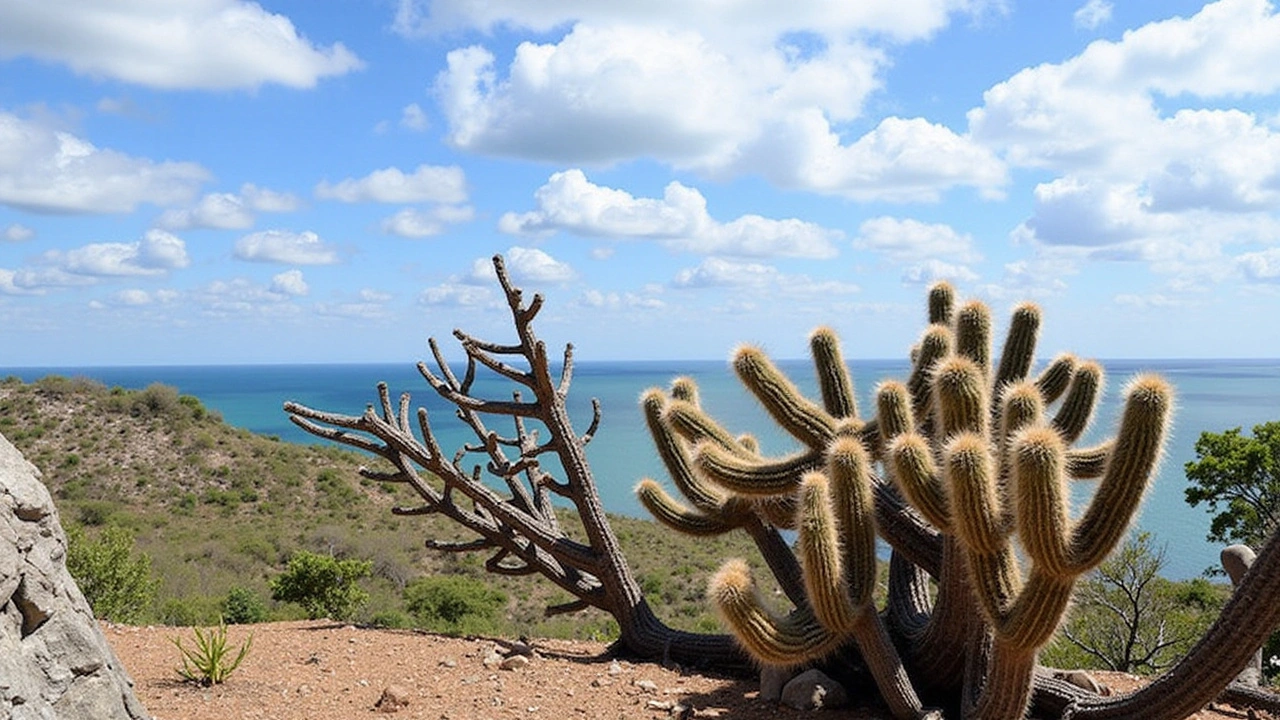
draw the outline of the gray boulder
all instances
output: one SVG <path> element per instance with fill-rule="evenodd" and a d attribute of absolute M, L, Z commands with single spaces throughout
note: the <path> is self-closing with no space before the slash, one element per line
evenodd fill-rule
<path fill-rule="evenodd" d="M 6 438 L 0 435 L 0 720 L 73 720 L 108 719 L 149 720 L 150 716 L 135 696 L 130 678 L 106 640 L 87 602 L 65 567 L 67 541 L 49 493 L 39 478 L 39 473 Z"/>

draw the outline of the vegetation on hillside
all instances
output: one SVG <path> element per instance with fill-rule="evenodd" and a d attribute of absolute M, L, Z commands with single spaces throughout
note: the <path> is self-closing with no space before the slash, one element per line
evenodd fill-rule
<path fill-rule="evenodd" d="M 425 537 L 461 539 L 457 527 L 439 518 L 401 518 L 388 512 L 392 504 L 405 501 L 385 486 L 360 478 L 357 471 L 369 458 L 331 447 L 288 443 L 233 427 L 195 398 L 161 384 L 138 390 L 110 388 L 90 379 L 49 376 L 28 384 L 12 377 L 0 381 L 0 431 L 38 467 L 72 536 L 91 542 L 132 537 L 136 556 L 147 555 L 156 584 L 154 601 L 127 617 L 134 622 L 213 626 L 221 616 L 250 620 L 302 618 L 308 612 L 299 604 L 271 600 L 270 581 L 286 571 L 290 558 L 300 551 L 371 563 L 371 576 L 360 583 L 371 596 L 352 617 L 356 621 L 408 626 L 423 624 L 422 585 L 406 599 L 406 590 L 425 577 L 449 576 L 479 580 L 505 597 L 504 605 L 482 626 L 500 634 L 611 639 L 618 632 L 611 618 L 599 612 L 549 619 L 542 616 L 544 606 L 567 601 L 569 596 L 532 578 L 491 578 L 479 556 L 437 553 L 424 547 Z M 703 597 L 707 579 L 724 556 L 757 557 L 753 547 L 742 539 L 677 540 L 648 520 L 610 518 L 643 585 L 659 603 L 659 613 L 673 626 L 704 631 L 717 625 Z M 469 596 L 464 583 L 459 602 L 492 603 L 490 595 Z M 564 526 L 574 533 L 574 516 L 564 514 Z M 456 625 L 457 629 L 477 627 L 472 618 Z M 448 629 L 449 609 L 437 629 Z"/>

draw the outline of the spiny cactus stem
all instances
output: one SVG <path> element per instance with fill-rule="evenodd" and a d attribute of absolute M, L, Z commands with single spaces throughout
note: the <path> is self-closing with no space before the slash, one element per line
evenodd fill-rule
<path fill-rule="evenodd" d="M 1041 393 L 1044 403 L 1048 404 L 1057 400 L 1068 387 L 1077 362 L 1076 358 L 1069 353 L 1064 353 L 1055 357 L 1045 369 L 1040 373 L 1035 382 Z"/>
<path fill-rule="evenodd" d="M 743 347 L 736 354 L 733 364 L 738 376 L 780 426 L 803 444 L 811 448 L 822 448 L 835 433 L 835 419 L 822 408 L 807 400 L 799 390 L 769 359 L 759 348 Z"/>
<path fill-rule="evenodd" d="M 730 560 L 709 581 L 708 593 L 722 618 L 732 630 L 735 637 L 745 650 L 761 663 L 785 667 L 794 667 L 830 654 L 843 643 L 843 638 L 823 628 L 807 609 L 798 609 L 784 617 L 775 617 L 763 608 L 746 563 L 740 560 Z"/>
<path fill-rule="evenodd" d="M 951 523 L 949 504 L 940 478 L 933 461 L 932 452 L 927 442 L 919 435 L 913 433 L 898 437 L 889 448 L 888 452 L 890 461 L 892 478 L 908 501 L 930 523 L 944 533 L 950 531 Z"/>
<path fill-rule="evenodd" d="M 963 432 L 969 432 L 985 436 L 987 432 L 989 409 L 987 398 L 987 385 L 984 371 L 978 364 L 967 358 L 956 356 L 940 362 L 935 368 L 933 380 L 935 408 L 940 427 L 936 428 L 942 440 Z"/>
<path fill-rule="evenodd" d="M 1080 364 L 1074 372 L 1069 388 L 1053 421 L 1053 427 L 1059 431 L 1067 445 L 1073 444 L 1084 433 L 1092 419 L 1097 402 L 1101 395 L 1104 381 L 1103 368 L 1097 362 L 1089 361 Z"/>
<path fill-rule="evenodd" d="M 745 458 L 727 451 L 718 445 L 704 441 L 698 444 L 695 451 L 695 461 L 698 469 L 712 481 L 731 491 L 751 495 L 777 495 L 793 491 L 797 487 L 801 473 L 820 467 L 821 457 L 816 451 L 803 451 L 781 459 Z"/>
<path fill-rule="evenodd" d="M 1095 495 L 1084 515 L 1076 526 L 1072 542 L 1071 562 L 1077 572 L 1084 572 L 1100 564 L 1124 535 L 1161 457 L 1173 404 L 1173 390 L 1165 380 L 1153 375 L 1144 375 L 1134 379 L 1127 389 L 1125 407 L 1109 463 Z"/>
<path fill-rule="evenodd" d="M 994 463 L 983 436 L 966 433 L 953 438 L 944 450 L 944 463 L 946 474 L 946 486 L 949 492 L 949 513 L 954 531 L 970 551 L 985 555 L 998 553 L 1007 542 L 1001 520 L 1003 516 L 1000 497 L 997 487 Z"/>
<path fill-rule="evenodd" d="M 897 437 L 914 429 L 914 422 L 909 391 L 905 384 L 895 381 L 884 381 L 876 390 L 877 406 L 877 421 L 881 443 L 886 446 Z"/>
<path fill-rule="evenodd" d="M 955 315 L 956 355 L 972 360 L 981 370 L 984 381 L 988 379 L 991 369 L 991 346 L 992 324 L 989 307 L 979 301 L 966 302 Z"/>
<path fill-rule="evenodd" d="M 954 335 L 946 325 L 936 324 L 926 329 L 919 343 L 918 349 L 907 384 L 912 400 L 912 411 L 919 420 L 926 421 L 928 417 L 928 409 L 932 400 L 932 381 L 935 364 L 951 353 Z"/>
<path fill-rule="evenodd" d="M 1042 571 L 1062 575 L 1071 574 L 1071 531 L 1065 473 L 1065 447 L 1062 439 L 1054 429 L 1043 425 L 1026 429 L 1016 440 L 1013 455 L 1013 487 L 1016 503 L 1016 521 L 1022 543 L 1028 555 Z"/>
<path fill-rule="evenodd" d="M 704 513 L 710 512 L 720 507 L 724 503 L 725 494 L 703 480 L 694 472 L 693 463 L 685 443 L 662 419 L 667 399 L 661 390 L 651 389 L 642 396 L 641 405 L 649 432 L 660 457 L 669 475 L 680 491 L 693 505 Z"/>
<path fill-rule="evenodd" d="M 735 528 L 738 524 L 729 522 L 722 516 L 690 510 L 682 505 L 663 490 L 654 480 L 646 478 L 637 485 L 635 492 L 642 505 L 662 524 L 681 533 L 696 536 L 712 536 L 722 534 Z"/>
<path fill-rule="evenodd" d="M 835 515 L 828 480 L 823 473 L 807 473 L 801 483 L 798 493 L 800 498 L 798 542 L 808 599 L 814 615 L 823 626 L 835 633 L 846 634 L 850 632 L 859 611 L 846 589 L 846 580 L 842 559 L 840 530 Z"/>
<path fill-rule="evenodd" d="M 942 281 L 931 286 L 928 293 L 928 322 L 932 324 L 951 325 L 955 301 L 955 290 L 949 283 Z"/>
<path fill-rule="evenodd" d="M 689 442 L 696 443 L 706 440 L 711 441 L 728 451 L 744 456 L 754 456 L 754 452 L 743 447 L 742 442 L 694 404 L 684 400 L 672 399 L 666 403 L 662 418 L 663 422 Z"/>
<path fill-rule="evenodd" d="M 826 411 L 836 418 L 854 418 L 858 416 L 858 411 L 854 385 L 844 360 L 837 336 L 830 327 L 820 327 L 810 334 L 810 348 L 818 379 L 820 392 Z"/>
<path fill-rule="evenodd" d="M 995 388 L 1000 389 L 1009 384 L 1023 381 L 1028 375 L 1034 359 L 1041 319 L 1040 308 L 1033 303 L 1025 303 L 1015 307 L 1002 351 L 1001 360 L 995 376 Z"/>

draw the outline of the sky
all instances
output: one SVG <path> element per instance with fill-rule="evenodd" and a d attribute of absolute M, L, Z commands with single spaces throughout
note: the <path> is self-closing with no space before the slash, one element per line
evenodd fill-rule
<path fill-rule="evenodd" d="M 783 358 L 802 357 L 812 328 L 833 326 L 850 358 L 904 358 L 924 327 L 924 291 L 939 278 L 990 304 L 1001 325 L 1015 304 L 1030 299 L 1044 308 L 1043 355 L 1067 350 L 1095 358 L 1280 358 L 1280 14 L 1263 0 L 860 0 L 610 0 L 267 0 L 7 0 L 0 4 L 0 367 L 180 364 L 411 362 L 428 356 L 426 339 L 460 328 L 500 343 L 513 337 L 489 258 L 501 253 L 516 283 L 547 298 L 536 328 L 553 346 L 573 341 L 579 360 L 723 359 L 745 341 Z"/>

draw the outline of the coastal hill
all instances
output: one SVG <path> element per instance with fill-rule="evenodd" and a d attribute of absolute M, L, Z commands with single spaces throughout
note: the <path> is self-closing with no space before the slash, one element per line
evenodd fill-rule
<path fill-rule="evenodd" d="M 296 549 L 373 562 L 373 576 L 363 582 L 372 597 L 355 619 L 395 626 L 407 622 L 400 591 L 415 578 L 442 573 L 476 577 L 505 593 L 509 601 L 493 630 L 504 634 L 609 640 L 617 633 L 610 616 L 593 611 L 545 619 L 541 610 L 570 597 L 541 579 L 497 577 L 485 573 L 481 555 L 443 554 L 424 548 L 425 539 L 464 540 L 457 526 L 437 516 L 399 517 L 389 511 L 394 504 L 415 504 L 405 490 L 362 479 L 356 469 L 375 460 L 334 446 L 295 444 L 230 426 L 195 398 L 158 383 L 141 390 L 111 388 L 90 379 L 48 376 L 27 384 L 12 376 L 0 382 L 0 431 L 40 469 L 66 526 L 83 528 L 89 537 L 114 524 L 132 532 L 138 550 L 149 554 L 159 585 L 157 599 L 144 622 L 180 626 L 215 622 L 231 588 L 247 588 L 267 603 L 270 620 L 301 619 L 299 606 L 269 602 L 268 580 L 281 572 Z M 611 521 L 650 601 L 667 622 L 683 629 L 715 631 L 718 626 L 703 597 L 707 577 L 728 557 L 757 558 L 755 548 L 743 537 L 691 540 L 649 521 L 613 516 Z M 565 527 L 573 527 L 576 517 L 564 512 Z"/>

